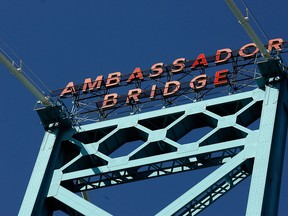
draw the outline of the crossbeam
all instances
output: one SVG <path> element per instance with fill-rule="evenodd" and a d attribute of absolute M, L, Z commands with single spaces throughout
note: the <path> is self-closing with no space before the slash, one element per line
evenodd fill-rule
<path fill-rule="evenodd" d="M 278 88 L 265 86 L 266 88 L 193 103 L 131 116 L 55 131 L 51 130 L 46 133 L 41 149 L 41 153 L 37 160 L 19 215 L 48 215 L 58 210 L 75 215 L 109 215 L 109 209 L 105 210 L 95 204 L 81 198 L 76 194 L 89 190 L 99 190 L 104 187 L 116 186 L 122 184 L 185 172 L 212 167 L 217 169 L 161 211 L 157 215 L 196 215 L 204 210 L 251 175 L 251 184 L 247 210 L 247 215 L 261 215 L 269 161 L 274 125 L 279 92 Z M 138 146 L 126 148 L 131 142 L 137 142 Z M 255 211 L 255 202 L 260 203 Z M 75 205 L 76 199 L 79 204 Z M 37 174 L 37 178 L 33 177 Z"/>

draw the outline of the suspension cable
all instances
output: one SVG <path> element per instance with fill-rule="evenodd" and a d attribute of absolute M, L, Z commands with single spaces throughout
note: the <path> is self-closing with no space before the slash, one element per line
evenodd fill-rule
<path fill-rule="evenodd" d="M 262 27 L 259 23 L 255 16 L 254 16 L 252 12 L 248 7 L 244 0 L 241 0 L 242 3 L 246 9 L 247 17 L 248 18 L 249 18 L 248 15 L 250 14 L 254 22 L 258 28 L 265 39 L 266 40 L 268 41 L 266 42 L 269 42 L 269 38 Z"/>
<path fill-rule="evenodd" d="M 38 85 L 36 83 L 27 73 L 25 73 L 22 67 L 23 66 L 32 74 L 37 81 L 38 82 L 48 91 L 51 96 L 52 94 L 52 92 L 51 91 L 43 81 L 32 71 L 30 67 L 27 66 L 17 54 L 4 40 L 0 38 L 0 42 L 6 47 L 8 51 L 14 55 L 20 63 L 20 65 L 18 66 L 13 59 L 13 58 L 10 57 L 7 52 L 5 52 L 1 47 L 0 49 L 12 63 L 16 65 L 17 67 L 20 67 L 21 71 L 42 93 L 45 94 L 45 90 L 44 92 L 41 87 Z"/>

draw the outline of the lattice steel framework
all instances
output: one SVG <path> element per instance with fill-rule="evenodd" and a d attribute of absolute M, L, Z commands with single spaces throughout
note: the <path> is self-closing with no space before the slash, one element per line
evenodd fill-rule
<path fill-rule="evenodd" d="M 251 181 L 247 211 L 247 215 L 273 215 L 277 209 L 281 176 L 281 172 L 276 174 L 276 167 L 282 169 L 283 154 L 284 150 L 287 124 L 287 106 L 285 100 L 287 89 L 287 81 L 283 79 L 280 92 L 280 82 L 275 80 L 266 86 L 251 91 L 198 102 L 105 121 L 71 128 L 63 128 L 56 125 L 46 132 L 40 150 L 20 211 L 19 215 L 49 215 L 58 209 L 71 215 L 109 215 L 109 209 L 102 209 L 78 195 L 80 192 L 167 175 L 215 166 L 217 169 L 161 211 L 156 215 L 196 215 L 229 191 L 250 175 Z M 141 145 L 127 154 L 117 157 L 114 153 L 133 141 L 141 142 Z M 205 132 L 203 136 L 199 138 L 198 131 Z"/>

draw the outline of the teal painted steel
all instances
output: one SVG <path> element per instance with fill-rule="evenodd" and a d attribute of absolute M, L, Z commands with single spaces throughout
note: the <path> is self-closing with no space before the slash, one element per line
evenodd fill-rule
<path fill-rule="evenodd" d="M 255 153 L 254 160 L 253 172 L 248 200 L 247 210 L 246 215 L 261 215 L 261 211 L 263 206 L 263 200 L 265 189 L 269 158 L 271 148 L 273 131 L 276 113 L 277 103 L 279 93 L 278 89 L 267 87 L 266 90 L 265 98 L 263 102 L 263 108 L 261 116 L 260 128 L 258 137 L 256 141 L 254 149 Z"/>
<path fill-rule="evenodd" d="M 163 176 L 210 167 L 216 167 L 213 172 L 157 214 L 158 216 L 175 215 L 196 215 L 205 209 L 251 175 L 251 181 L 246 214 L 250 216 L 271 215 L 277 215 L 280 188 L 287 127 L 287 80 L 279 75 L 279 67 L 272 67 L 278 70 L 273 76 L 264 76 L 266 68 L 271 66 L 270 62 L 262 62 L 260 66 L 263 76 L 260 88 L 251 91 L 193 103 L 105 121 L 73 127 L 64 120 L 61 124 L 58 120 L 54 123 L 48 119 L 46 126 L 48 131 L 44 137 L 36 163 L 20 210 L 19 215 L 50 215 L 55 211 L 59 210 L 71 215 L 110 215 L 109 209 L 102 209 L 91 202 L 76 195 L 86 191 Z M 132 143 L 137 143 L 136 147 L 123 150 Z M 40 110 L 40 116 L 45 119 L 45 110 Z"/>
<path fill-rule="evenodd" d="M 256 89 L 252 91 L 189 104 L 111 120 L 60 130 L 56 138 L 56 134 L 47 132 L 45 137 L 20 211 L 20 215 L 49 215 L 52 211 L 60 210 L 69 214 L 92 215 L 91 211 L 101 215 L 109 215 L 109 209 L 102 209 L 91 203 L 79 197 L 76 193 L 126 183 L 214 166 L 221 166 L 202 181 L 158 213 L 158 215 L 194 215 L 199 213 L 243 180 L 252 174 L 249 204 L 263 199 L 268 163 L 267 155 L 269 155 L 272 137 L 273 122 L 271 122 L 275 117 L 278 95 L 278 88 L 266 87 L 266 90 Z M 131 142 L 138 142 L 139 146 L 126 152 L 120 150 Z M 261 212 L 262 202 L 258 201 L 259 213 L 249 213 L 250 208 L 248 203 L 247 215 L 256 215 Z M 204 128 L 205 133 L 200 136 L 196 133 L 199 128 Z M 257 122 L 260 117 L 260 126 L 249 126 L 253 123 Z M 258 195 L 260 190 L 262 194 L 262 198 Z M 253 161 L 254 167 L 252 173 Z"/>
<path fill-rule="evenodd" d="M 246 158 L 245 156 L 245 152 L 241 152 L 232 158 L 229 162 L 223 165 L 200 182 L 177 199 L 164 209 L 157 214 L 157 216 L 176 215 L 195 215 L 211 204 L 217 199 L 227 192 L 237 184 L 243 180 L 251 174 L 242 170 L 240 166 Z"/>
<path fill-rule="evenodd" d="M 45 210 L 44 205 L 44 201 L 46 197 L 46 193 L 44 192 L 49 186 L 50 182 L 45 179 L 47 173 L 51 173 L 52 171 L 48 165 L 52 156 L 53 158 L 52 151 L 56 148 L 54 146 L 58 132 L 58 128 L 53 132 L 46 132 L 41 145 L 39 152 L 29 183 L 19 212 L 19 216 L 33 215 L 37 215 L 39 212 L 43 215 L 48 215 L 48 210 Z"/>
<path fill-rule="evenodd" d="M 277 106 L 275 123 L 273 133 L 271 152 L 270 152 L 267 176 L 262 210 L 261 215 L 265 216 L 274 215 L 278 215 L 278 209 L 280 193 L 281 185 L 281 180 L 283 168 L 285 149 L 286 145 L 288 120 L 288 112 L 287 114 L 288 102 L 287 100 L 288 96 L 288 83 L 286 79 L 281 82 L 278 104 Z"/>

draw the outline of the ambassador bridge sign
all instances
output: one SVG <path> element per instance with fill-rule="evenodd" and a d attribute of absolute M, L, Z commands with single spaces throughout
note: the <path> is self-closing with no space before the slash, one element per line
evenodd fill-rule
<path fill-rule="evenodd" d="M 183 103 L 183 101 L 197 101 L 202 100 L 204 96 L 208 98 L 216 94 L 218 95 L 224 92 L 233 93 L 249 88 L 255 84 L 255 78 L 257 78 L 254 65 L 257 58 L 261 57 L 258 49 L 254 43 L 249 43 L 240 48 L 237 52 L 228 48 L 217 50 L 215 56 L 206 57 L 202 52 L 195 60 L 187 60 L 184 58 L 178 58 L 170 65 L 166 65 L 162 62 L 156 63 L 148 70 L 142 70 L 138 67 L 130 74 L 123 74 L 120 72 L 109 73 L 106 79 L 103 75 L 98 75 L 95 80 L 88 78 L 84 79 L 84 83 L 75 85 L 73 81 L 69 82 L 65 88 L 53 91 L 51 96 L 56 96 L 62 99 L 67 98 L 73 98 L 73 105 L 71 108 L 71 114 L 75 117 L 81 120 L 97 120 L 110 116 L 115 110 L 128 109 L 130 113 L 134 113 L 144 110 L 142 109 L 150 110 L 157 106 L 165 107 L 170 105 Z M 270 52 L 280 53 L 286 44 L 280 37 L 269 41 L 267 48 Z M 118 111 L 117 116 L 128 111 Z"/>

